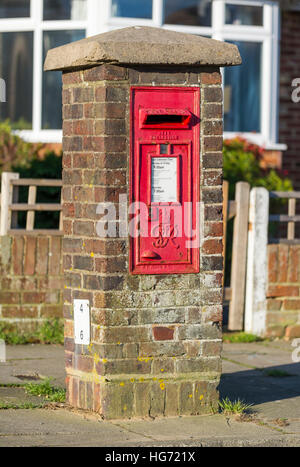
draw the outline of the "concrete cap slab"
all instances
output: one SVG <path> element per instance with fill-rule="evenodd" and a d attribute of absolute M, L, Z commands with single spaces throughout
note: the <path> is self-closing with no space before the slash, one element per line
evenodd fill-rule
<path fill-rule="evenodd" d="M 144 65 L 191 66 L 195 67 L 208 66 L 225 66 L 240 65 L 242 60 L 238 49 L 235 45 L 203 37 L 159 28 L 135 26 L 116 30 L 78 41 L 50 50 L 47 55 L 44 67 L 45 71 L 62 70 L 77 70 L 103 64 L 130 65 Z"/>

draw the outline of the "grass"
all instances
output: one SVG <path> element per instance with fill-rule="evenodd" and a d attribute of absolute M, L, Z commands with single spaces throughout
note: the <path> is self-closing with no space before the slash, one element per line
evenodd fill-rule
<path fill-rule="evenodd" d="M 1 384 L 0 387 L 5 388 L 20 388 L 24 389 L 26 394 L 41 398 L 42 399 L 40 403 L 30 402 L 11 403 L 0 400 L 0 410 L 19 409 L 30 409 L 43 408 L 49 403 L 64 403 L 66 398 L 66 393 L 65 389 L 53 387 L 49 378 L 38 384 L 34 383 L 20 384 Z"/>
<path fill-rule="evenodd" d="M 64 331 L 63 324 L 62 320 L 55 319 L 45 321 L 37 330 L 30 332 L 24 332 L 16 331 L 13 325 L 5 323 L 0 323 L 0 339 L 3 339 L 7 345 L 13 345 L 38 344 L 58 344 L 62 345 L 64 342 Z"/>
<path fill-rule="evenodd" d="M 274 369 L 272 370 L 268 370 L 264 371 L 264 375 L 265 375 L 269 377 L 281 378 L 285 377 L 289 377 L 294 376 L 294 375 L 287 372 L 283 370 Z"/>
<path fill-rule="evenodd" d="M 226 343 L 247 343 L 260 342 L 264 340 L 260 337 L 249 333 L 241 332 L 237 332 L 239 333 L 224 333 L 223 336 L 223 341 Z"/>
<path fill-rule="evenodd" d="M 12 410 L 22 409 L 26 410 L 39 408 L 43 408 L 44 404 L 36 404 L 28 402 L 29 403 L 22 403 L 18 404 L 8 403 L 0 401 L 0 410 L 5 410 L 14 409 Z"/>
<path fill-rule="evenodd" d="M 50 402 L 56 402 L 61 403 L 65 402 L 66 398 L 66 393 L 65 389 L 55 387 L 51 385 L 51 379 L 47 379 L 39 384 L 33 383 L 29 383 L 24 386 L 26 393 L 35 396 L 42 397 Z"/>
<path fill-rule="evenodd" d="M 248 404 L 243 401 L 239 399 L 234 401 L 231 401 L 227 396 L 226 398 L 220 401 L 219 402 L 219 407 L 221 412 L 225 415 L 240 415 L 249 413 L 253 404 Z"/>

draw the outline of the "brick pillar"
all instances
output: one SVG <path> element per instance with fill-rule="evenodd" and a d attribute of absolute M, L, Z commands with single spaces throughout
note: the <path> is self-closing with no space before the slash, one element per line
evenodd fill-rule
<path fill-rule="evenodd" d="M 157 65 L 121 66 L 104 64 L 73 71 L 70 65 L 63 71 L 64 161 L 63 186 L 64 238 L 63 245 L 65 280 L 65 337 L 68 401 L 73 406 L 97 411 L 106 419 L 154 416 L 168 416 L 207 413 L 218 403 L 218 386 L 221 372 L 223 251 L 222 194 L 222 92 L 219 66 L 162 67 Z M 101 217 L 97 213 L 97 204 L 108 201 L 118 204 L 120 195 L 129 196 L 130 116 L 129 100 L 131 86 L 194 86 L 200 88 L 201 128 L 199 161 L 201 173 L 201 220 L 200 274 L 148 275 L 131 275 L 129 271 L 129 238 L 99 238 L 96 231 L 97 223 Z M 91 344 L 87 346 L 74 345 L 73 304 L 75 299 L 89 300 L 91 312 Z M 48 69 L 59 69 L 52 64 Z M 167 32 L 153 29 L 163 35 Z"/>

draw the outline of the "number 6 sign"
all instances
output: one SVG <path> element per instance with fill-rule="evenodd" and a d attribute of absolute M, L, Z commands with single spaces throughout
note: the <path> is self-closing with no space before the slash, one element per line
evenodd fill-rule
<path fill-rule="evenodd" d="M 90 344 L 90 308 L 88 300 L 74 300 L 74 326 L 75 340 L 75 344 L 88 345 Z"/>

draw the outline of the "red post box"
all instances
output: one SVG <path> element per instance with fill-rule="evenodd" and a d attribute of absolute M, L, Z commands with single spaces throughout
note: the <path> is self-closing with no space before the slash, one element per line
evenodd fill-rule
<path fill-rule="evenodd" d="M 193 87 L 133 87 L 131 91 L 131 173 L 130 186 L 131 214 L 131 233 L 130 269 L 133 274 L 158 274 L 199 273 L 199 218 L 200 159 L 199 155 L 200 133 L 200 89 Z"/>

